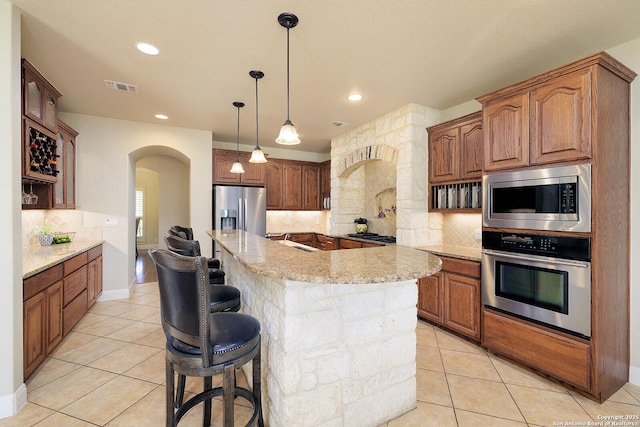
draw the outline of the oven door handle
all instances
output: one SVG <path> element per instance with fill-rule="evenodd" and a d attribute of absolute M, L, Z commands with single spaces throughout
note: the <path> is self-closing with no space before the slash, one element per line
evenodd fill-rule
<path fill-rule="evenodd" d="M 509 253 L 487 249 L 483 249 L 481 253 L 493 256 L 498 256 L 518 260 L 525 261 L 529 261 L 533 260 L 540 261 L 562 265 L 574 266 L 586 268 L 590 266 L 591 263 L 574 260 L 554 258 L 534 255 L 524 255 Z"/>

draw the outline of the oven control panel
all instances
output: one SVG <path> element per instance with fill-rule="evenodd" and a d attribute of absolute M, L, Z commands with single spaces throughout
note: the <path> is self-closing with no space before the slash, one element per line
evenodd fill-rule
<path fill-rule="evenodd" d="M 516 253 L 534 254 L 558 258 L 565 258 L 586 261 L 590 261 L 590 247 L 591 239 L 583 237 L 515 233 L 491 231 L 484 230 L 482 239 L 483 249 L 490 249 Z"/>

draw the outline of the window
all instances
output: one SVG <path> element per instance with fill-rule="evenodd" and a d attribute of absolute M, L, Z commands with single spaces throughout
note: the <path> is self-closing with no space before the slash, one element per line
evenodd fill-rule
<path fill-rule="evenodd" d="M 144 228 L 143 224 L 144 210 L 144 190 L 135 190 L 135 213 L 137 229 L 136 232 L 136 237 L 139 238 L 144 237 Z"/>

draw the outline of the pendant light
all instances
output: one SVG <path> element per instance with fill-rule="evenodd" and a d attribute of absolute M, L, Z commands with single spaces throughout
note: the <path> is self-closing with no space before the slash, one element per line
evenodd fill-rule
<path fill-rule="evenodd" d="M 278 21 L 280 25 L 287 29 L 287 118 L 282 127 L 279 135 L 275 142 L 284 145 L 296 145 L 301 143 L 298 134 L 289 117 L 289 105 L 290 101 L 289 88 L 290 83 L 289 72 L 289 30 L 297 25 L 299 20 L 297 16 L 291 13 L 283 13 L 278 16 Z"/>
<path fill-rule="evenodd" d="M 264 73 L 258 70 L 253 70 L 249 72 L 250 76 L 255 79 L 256 87 L 256 144 L 249 161 L 251 163 L 266 163 L 267 161 L 263 151 L 260 149 L 258 141 L 259 137 L 258 136 L 258 80 L 264 77 Z"/>
<path fill-rule="evenodd" d="M 240 108 L 244 107 L 244 103 L 235 101 L 233 104 L 237 109 L 237 131 L 236 148 L 237 146 L 236 153 L 236 161 L 234 162 L 230 171 L 232 173 L 236 173 L 240 174 L 245 172 L 243 167 L 239 160 L 239 128 Z"/>

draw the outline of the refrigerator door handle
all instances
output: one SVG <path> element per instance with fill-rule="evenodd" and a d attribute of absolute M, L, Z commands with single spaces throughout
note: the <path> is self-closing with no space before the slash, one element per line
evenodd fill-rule
<path fill-rule="evenodd" d="M 247 199 L 246 196 L 243 200 L 244 204 L 243 211 L 243 231 L 247 232 Z"/>
<path fill-rule="evenodd" d="M 242 202 L 242 198 L 238 198 L 238 224 L 237 229 L 240 230 L 244 230 L 245 225 L 244 222 L 244 214 Z"/>

